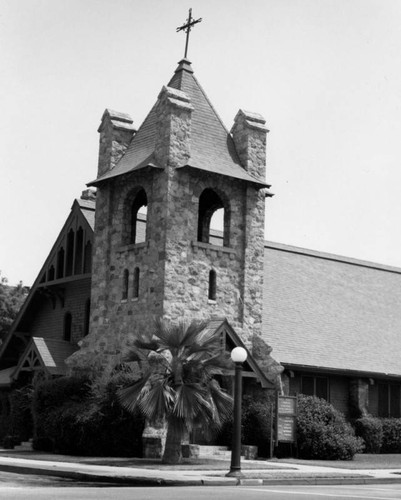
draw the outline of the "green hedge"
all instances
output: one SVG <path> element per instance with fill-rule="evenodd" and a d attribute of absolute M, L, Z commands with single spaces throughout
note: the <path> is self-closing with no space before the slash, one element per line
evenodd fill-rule
<path fill-rule="evenodd" d="M 364 453 L 372 453 L 376 454 L 380 452 L 382 446 L 383 438 L 383 427 L 381 419 L 370 416 L 358 418 L 354 423 L 354 426 L 356 435 L 360 437 L 364 440 L 365 446 Z"/>
<path fill-rule="evenodd" d="M 11 392 L 9 399 L 10 403 L 9 427 L 8 430 L 9 434 L 14 437 L 15 444 L 29 439 L 32 435 L 33 426 L 31 413 L 32 393 L 32 388 L 29 386 L 21 388 L 15 389 Z"/>
<path fill-rule="evenodd" d="M 401 453 L 401 418 L 384 418 L 381 419 L 383 430 L 383 438 L 381 450 L 381 453 Z"/>
<path fill-rule="evenodd" d="M 354 424 L 356 435 L 362 437 L 365 443 L 365 453 L 401 453 L 401 418 L 380 418 L 369 416 L 355 420 Z"/>
<path fill-rule="evenodd" d="M 64 377 L 39 383 L 35 389 L 33 403 L 34 425 L 34 449 L 45 451 L 53 451 L 61 453 L 78 455 L 123 456 L 142 456 L 142 433 L 144 426 L 144 419 L 138 414 L 133 416 L 120 407 L 115 397 L 118 389 L 131 381 L 129 375 L 116 375 L 106 382 L 100 380 L 93 382 L 87 377 Z"/>
<path fill-rule="evenodd" d="M 270 439 L 271 411 L 274 411 L 273 400 L 261 400 L 255 399 L 251 396 L 247 395 L 243 397 L 242 404 L 241 435 L 241 440 L 244 445 L 253 445 L 258 446 L 258 455 L 262 457 L 269 457 Z M 224 424 L 217 438 L 217 444 L 231 448 L 232 444 L 233 420 L 233 415 L 231 419 Z"/>
<path fill-rule="evenodd" d="M 297 433 L 298 437 L 298 449 L 300 458 L 311 459 L 338 460 L 351 460 L 355 454 L 363 451 L 363 441 L 360 437 L 356 437 L 350 424 L 346 422 L 344 416 L 325 400 L 312 396 L 306 396 L 300 395 L 298 399 Z"/>

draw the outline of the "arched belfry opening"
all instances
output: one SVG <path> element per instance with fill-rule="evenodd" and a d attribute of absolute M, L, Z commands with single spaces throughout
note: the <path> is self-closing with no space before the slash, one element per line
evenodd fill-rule
<path fill-rule="evenodd" d="M 134 243 L 133 244 L 145 242 L 146 238 L 147 212 L 147 208 L 148 202 L 145 190 L 141 189 L 137 194 L 134 199 L 131 206 L 130 243 Z"/>
<path fill-rule="evenodd" d="M 220 246 L 229 246 L 229 211 L 218 194 L 213 189 L 207 188 L 201 194 L 199 200 L 198 227 L 198 241 Z"/>

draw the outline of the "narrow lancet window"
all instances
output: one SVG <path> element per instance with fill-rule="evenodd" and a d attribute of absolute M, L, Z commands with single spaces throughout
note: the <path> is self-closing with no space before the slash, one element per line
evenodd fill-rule
<path fill-rule="evenodd" d="M 74 248 L 74 243 L 75 235 L 74 231 L 71 228 L 67 235 L 67 242 L 66 263 L 66 276 L 71 276 L 73 273 Z"/>
<path fill-rule="evenodd" d="M 71 313 L 67 312 L 64 317 L 64 324 L 63 339 L 68 342 L 71 341 L 72 327 L 72 317 Z"/>
<path fill-rule="evenodd" d="M 76 234 L 75 258 L 74 269 L 74 274 L 81 274 L 83 270 L 82 268 L 83 258 L 83 230 L 80 226 Z"/>
<path fill-rule="evenodd" d="M 139 297 L 139 285 L 140 275 L 140 271 L 138 267 L 136 267 L 134 271 L 133 284 L 133 298 L 135 299 Z"/>
<path fill-rule="evenodd" d="M 57 273 L 56 278 L 58 279 L 63 278 L 64 274 L 64 257 L 65 251 L 64 253 L 64 248 L 60 248 L 57 255 Z"/>
<path fill-rule="evenodd" d="M 91 272 L 92 264 L 92 245 L 90 241 L 88 241 L 85 246 L 84 255 L 84 273 L 89 273 Z"/>
<path fill-rule="evenodd" d="M 216 301 L 216 273 L 214 270 L 210 270 L 209 275 L 209 282 L 208 299 L 214 301 Z"/>
<path fill-rule="evenodd" d="M 47 278 L 48 281 L 53 281 L 55 278 L 55 269 L 53 265 L 51 265 L 48 271 Z"/>
<path fill-rule="evenodd" d="M 128 296 L 129 278 L 129 272 L 126 268 L 126 270 L 124 270 L 122 285 L 122 300 L 127 300 Z"/>
<path fill-rule="evenodd" d="M 85 304 L 85 308 L 84 327 L 84 336 L 87 336 L 89 332 L 90 322 L 90 299 L 87 299 L 86 303 Z"/>

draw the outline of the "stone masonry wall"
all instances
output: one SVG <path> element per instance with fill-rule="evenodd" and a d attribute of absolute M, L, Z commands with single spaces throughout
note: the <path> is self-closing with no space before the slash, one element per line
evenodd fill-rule
<path fill-rule="evenodd" d="M 151 331 L 154 316 L 162 316 L 175 321 L 184 318 L 209 318 L 214 315 L 225 316 L 250 348 L 253 336 L 260 336 L 261 329 L 264 241 L 264 194 L 244 181 L 186 167 L 181 169 L 190 155 L 191 121 L 192 104 L 183 92 L 165 87 L 161 91 L 156 109 L 158 126 L 155 153 L 156 163 L 164 169 L 147 167 L 98 186 L 95 227 L 90 334 L 84 339 L 81 350 L 70 359 L 71 368 L 96 362 L 110 367 L 119 361 L 126 348 L 136 336 Z M 211 188 L 219 195 L 230 215 L 229 247 L 219 247 L 197 241 L 199 198 L 205 188 Z M 263 132 L 260 122 L 249 128 L 249 116 L 242 113 L 237 121 L 237 131 L 234 138 L 239 143 L 241 159 L 252 174 L 264 178 L 264 149 Z M 132 201 L 140 188 L 145 190 L 148 202 L 146 243 L 127 244 L 126 234 L 129 229 Z M 215 302 L 208 298 L 209 272 L 212 268 L 217 274 L 217 293 Z M 132 297 L 132 275 L 137 266 L 140 270 L 139 298 Z M 127 299 L 122 298 L 123 275 L 126 269 L 130 272 L 129 293 Z M 99 164 L 110 160 L 109 150 L 101 150 Z"/>
<path fill-rule="evenodd" d="M 184 317 L 191 318 L 209 318 L 214 315 L 226 316 L 232 325 L 238 329 L 242 329 L 242 306 L 240 293 L 242 274 L 242 262 L 244 254 L 244 221 L 243 214 L 245 198 L 245 187 L 243 183 L 216 175 L 187 169 L 172 171 L 170 211 L 167 224 L 164 311 L 166 316 L 174 320 Z M 205 188 L 212 188 L 226 203 L 226 208 L 230 213 L 230 247 L 214 246 L 197 241 L 197 233 L 199 198 Z M 208 299 L 209 273 L 213 269 L 216 273 L 217 289 L 216 302 Z"/>

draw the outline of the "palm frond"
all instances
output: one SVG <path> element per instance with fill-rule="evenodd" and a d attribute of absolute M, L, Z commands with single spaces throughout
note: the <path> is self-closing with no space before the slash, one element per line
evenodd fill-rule
<path fill-rule="evenodd" d="M 133 413 L 138 405 L 139 396 L 145 386 L 148 382 L 150 376 L 150 372 L 149 374 L 133 384 L 127 387 L 118 390 L 117 394 L 117 398 L 121 405 L 129 412 Z"/>
<path fill-rule="evenodd" d="M 203 404 L 207 404 L 207 403 L 204 397 L 204 390 L 201 385 L 194 383 L 190 383 L 186 384 L 183 384 L 177 388 L 175 402 L 173 410 L 174 415 L 187 421 L 192 421 L 200 411 Z"/>
<path fill-rule="evenodd" d="M 214 413 L 216 420 L 216 422 L 219 421 L 219 426 L 229 419 L 232 413 L 233 409 L 233 400 L 232 396 L 222 389 L 219 384 L 216 380 L 212 380 L 209 387 L 209 394 L 215 410 Z"/>
<path fill-rule="evenodd" d="M 178 348 L 180 344 L 182 335 L 182 329 L 180 324 L 173 324 L 159 318 L 156 320 L 153 335 L 159 342 L 159 348 L 163 349 L 167 349 L 171 351 Z"/>
<path fill-rule="evenodd" d="M 209 321 L 201 320 L 194 320 L 189 323 L 182 323 L 183 333 L 181 344 L 182 348 L 184 346 L 191 348 L 198 343 L 201 343 L 202 336 L 202 332 L 204 332 L 208 325 Z"/>
<path fill-rule="evenodd" d="M 175 396 L 175 392 L 172 387 L 165 383 L 165 380 L 161 379 L 152 384 L 147 391 L 143 391 L 140 395 L 138 402 L 138 406 L 141 411 L 151 422 L 170 414 L 174 404 Z"/>

